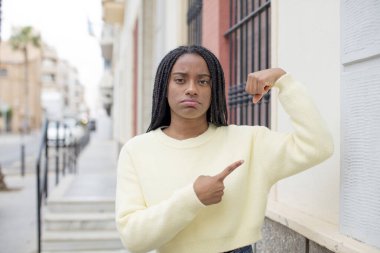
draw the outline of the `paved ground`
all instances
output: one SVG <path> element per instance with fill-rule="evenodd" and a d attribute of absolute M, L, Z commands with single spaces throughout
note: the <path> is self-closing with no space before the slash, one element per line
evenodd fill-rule
<path fill-rule="evenodd" d="M 7 192 L 0 192 L 0 253 L 28 253 L 35 252 L 36 246 L 36 200 L 35 175 L 27 174 L 24 178 L 14 175 L 5 177 L 8 187 L 15 189 Z"/>
<path fill-rule="evenodd" d="M 116 144 L 112 141 L 93 138 L 89 146 L 85 149 L 80 158 L 78 165 L 79 170 L 77 175 L 72 183 L 72 187 L 66 192 L 65 196 L 86 197 L 115 197 L 116 175 L 116 169 L 117 155 Z"/>
<path fill-rule="evenodd" d="M 25 162 L 30 163 L 34 162 L 34 158 L 36 155 L 39 147 L 38 147 L 37 143 L 40 143 L 40 133 L 37 131 L 23 137 L 17 134 L 0 134 L 0 164 L 2 165 L 3 171 L 9 174 L 20 174 L 21 147 L 21 144 L 24 143 L 25 151 Z M 29 166 L 26 166 L 26 169 L 34 169 Z"/>
<path fill-rule="evenodd" d="M 0 192 L 0 253 L 32 253 L 36 251 L 36 189 L 35 176 L 33 172 L 33 168 L 29 168 L 28 172 L 23 179 L 19 174 L 6 174 L 5 180 L 8 186 L 15 189 L 12 191 Z M 65 194 L 79 196 L 114 196 L 116 177 L 115 179 L 116 162 L 117 154 L 116 147 L 113 141 L 100 139 L 93 136 L 89 144 L 80 156 L 78 164 L 78 174 L 74 181 L 71 190 Z M 54 182 L 54 174 L 50 174 L 50 182 Z"/>

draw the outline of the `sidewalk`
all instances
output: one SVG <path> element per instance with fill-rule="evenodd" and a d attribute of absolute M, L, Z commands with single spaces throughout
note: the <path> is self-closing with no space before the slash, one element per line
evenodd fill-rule
<path fill-rule="evenodd" d="M 111 140 L 101 140 L 92 136 L 89 144 L 80 156 L 78 164 L 78 172 L 71 184 L 69 188 L 65 193 L 65 197 L 81 197 L 114 198 L 115 197 L 117 156 L 118 156 L 115 143 Z"/>
<path fill-rule="evenodd" d="M 12 174 L 21 175 L 20 165 L 21 167 L 21 144 L 24 144 L 25 150 L 25 173 L 34 173 L 35 167 L 35 157 L 37 154 L 39 148 L 40 138 L 40 131 L 35 131 L 31 133 L 22 137 L 20 134 L 6 133 L 0 133 L 0 162 L 2 169 L 3 173 L 8 175 Z"/>
<path fill-rule="evenodd" d="M 0 252 L 25 253 L 31 253 L 36 252 L 37 239 L 36 230 L 36 183 L 35 175 L 31 173 L 22 178 L 18 175 L 7 175 L 5 181 L 9 187 L 19 189 L 14 191 L 0 192 Z M 113 141 L 100 139 L 95 136 L 91 136 L 91 141 L 80 156 L 77 167 L 78 171 L 71 184 L 69 190 L 64 194 L 70 197 L 99 197 L 114 198 L 116 181 L 116 167 L 117 153 L 116 146 Z M 54 173 L 50 173 L 51 178 L 50 182 L 54 182 Z"/>
<path fill-rule="evenodd" d="M 6 253 L 10 252 L 19 253 L 30 253 L 35 252 L 37 243 L 36 228 L 36 182 L 35 175 L 30 174 L 26 174 L 24 178 L 20 176 L 13 175 L 5 177 L 5 181 L 8 187 L 14 189 L 10 191 L 0 191 L 0 253 Z"/>

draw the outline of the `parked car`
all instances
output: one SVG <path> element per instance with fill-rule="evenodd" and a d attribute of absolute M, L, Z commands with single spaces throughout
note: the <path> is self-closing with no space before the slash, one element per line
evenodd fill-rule
<path fill-rule="evenodd" d="M 76 119 L 72 118 L 67 118 L 60 122 L 54 121 L 49 122 L 48 127 L 47 134 L 48 144 L 53 146 L 57 144 L 57 141 L 60 146 L 66 146 L 74 144 L 80 141 L 80 140 L 85 134 L 85 129 Z"/>
<path fill-rule="evenodd" d="M 88 129 L 91 131 L 96 131 L 96 120 L 94 119 L 90 119 L 88 123 Z"/>

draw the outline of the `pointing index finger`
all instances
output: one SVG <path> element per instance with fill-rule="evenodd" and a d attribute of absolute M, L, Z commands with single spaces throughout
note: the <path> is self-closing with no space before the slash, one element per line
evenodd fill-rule
<path fill-rule="evenodd" d="M 215 176 L 218 180 L 222 181 L 238 167 L 245 162 L 243 160 L 239 160 L 226 167 L 223 171 L 216 175 Z"/>

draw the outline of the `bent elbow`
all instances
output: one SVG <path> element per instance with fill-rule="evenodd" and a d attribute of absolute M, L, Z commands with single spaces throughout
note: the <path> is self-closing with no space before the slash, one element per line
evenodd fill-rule
<path fill-rule="evenodd" d="M 149 250 L 143 240 L 139 239 L 139 236 L 134 233 L 132 233 L 125 222 L 116 220 L 117 228 L 121 241 L 123 245 L 129 252 L 134 253 L 143 253 L 149 251 Z"/>
<path fill-rule="evenodd" d="M 132 239 L 133 238 L 128 238 L 122 237 L 122 242 L 124 246 L 129 252 L 134 253 L 143 253 L 148 251 L 144 246 L 142 243 L 139 243 Z"/>
<path fill-rule="evenodd" d="M 334 143 L 331 137 L 327 146 L 326 144 L 326 149 L 325 147 L 326 153 L 326 159 L 327 159 L 333 155 L 334 151 Z"/>
<path fill-rule="evenodd" d="M 323 138 L 322 138 L 318 141 L 316 146 L 318 157 L 320 161 L 321 162 L 326 160 L 332 156 L 334 152 L 334 144 L 332 136 L 330 134 Z"/>

